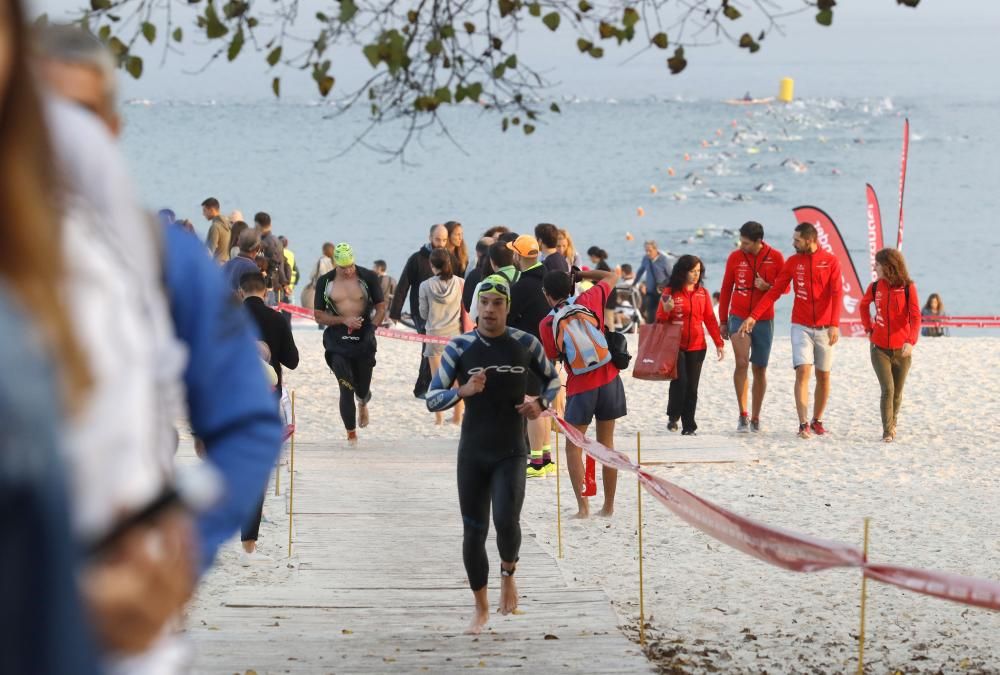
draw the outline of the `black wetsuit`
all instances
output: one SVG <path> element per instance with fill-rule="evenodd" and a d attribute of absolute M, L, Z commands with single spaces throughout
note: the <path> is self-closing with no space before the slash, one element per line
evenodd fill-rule
<path fill-rule="evenodd" d="M 362 314 L 363 324 L 360 330 L 350 332 L 345 325 L 328 326 L 324 332 L 323 339 L 326 361 L 337 378 L 340 391 L 339 409 L 345 427 L 349 432 L 357 429 L 355 398 L 363 404 L 367 404 L 371 397 L 370 387 L 376 360 L 377 343 L 371 314 L 374 307 L 384 301 L 380 280 L 375 272 L 357 266 L 357 277 L 366 301 L 366 308 Z M 314 308 L 340 316 L 327 294 L 328 285 L 333 284 L 339 269 L 335 269 L 321 276 L 316 282 Z"/>
<path fill-rule="evenodd" d="M 488 531 L 491 502 L 499 552 L 502 561 L 516 562 L 521 542 L 520 513 L 524 497 L 526 447 L 524 433 L 524 419 L 515 408 L 524 402 L 528 374 L 532 373 L 543 382 L 541 397 L 551 404 L 562 385 L 552 363 L 546 358 L 541 343 L 533 336 L 509 327 L 504 334 L 496 338 L 485 337 L 474 331 L 454 338 L 445 349 L 440 370 L 435 374 L 427 396 L 427 409 L 437 412 L 452 407 L 460 399 L 453 383 L 463 385 L 478 372 L 486 372 L 486 385 L 483 391 L 464 400 L 466 408 L 458 450 L 457 471 L 460 507 L 464 523 L 463 556 L 470 586 L 474 592 L 487 585 L 489 566 L 485 545 Z"/>

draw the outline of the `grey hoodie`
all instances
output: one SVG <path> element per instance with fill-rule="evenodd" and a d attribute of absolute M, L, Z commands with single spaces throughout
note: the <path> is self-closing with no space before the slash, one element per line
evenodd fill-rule
<path fill-rule="evenodd" d="M 456 336 L 462 333 L 462 301 L 463 281 L 456 275 L 445 281 L 436 276 L 422 282 L 419 288 L 419 313 L 426 323 L 426 331 L 428 335 Z"/>

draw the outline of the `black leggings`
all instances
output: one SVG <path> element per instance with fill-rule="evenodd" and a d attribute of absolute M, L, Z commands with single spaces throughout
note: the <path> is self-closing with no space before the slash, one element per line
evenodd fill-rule
<path fill-rule="evenodd" d="M 470 586 L 474 592 L 487 586 L 489 566 L 486 548 L 491 502 L 498 549 L 503 562 L 517 562 L 521 541 L 520 514 L 524 499 L 526 476 L 524 455 L 516 454 L 493 459 L 459 456 L 457 467 L 459 502 L 464 525 L 463 558 Z"/>
<path fill-rule="evenodd" d="M 702 367 L 707 350 L 703 349 L 698 351 L 678 351 L 677 378 L 670 382 L 667 413 L 670 420 L 681 419 L 683 431 L 694 431 L 698 428 L 695 419 L 699 385 Z"/>
<path fill-rule="evenodd" d="M 367 404 L 371 398 L 371 385 L 375 360 L 374 356 L 362 356 L 350 358 L 340 354 L 327 352 L 327 362 L 337 378 L 340 391 L 339 409 L 346 430 L 354 431 L 357 427 L 355 398 L 363 404 Z"/>
<path fill-rule="evenodd" d="M 262 493 L 257 508 L 251 515 L 249 520 L 241 528 L 241 542 L 252 541 L 256 542 L 258 539 L 266 491 L 265 485 L 265 493 Z"/>

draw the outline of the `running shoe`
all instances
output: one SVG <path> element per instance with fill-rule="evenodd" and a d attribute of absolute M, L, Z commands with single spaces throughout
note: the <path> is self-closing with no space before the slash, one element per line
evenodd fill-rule
<path fill-rule="evenodd" d="M 798 436 L 801 438 L 806 439 L 811 437 L 811 434 L 809 430 L 809 424 L 805 423 L 800 423 L 798 432 Z"/>
<path fill-rule="evenodd" d="M 667 429 L 672 432 L 677 431 L 679 427 L 678 426 L 678 422 L 675 420 L 670 420 L 668 423 Z"/>
<path fill-rule="evenodd" d="M 249 553 L 242 551 L 240 553 L 240 562 L 243 567 L 249 567 L 256 564 L 265 564 L 273 562 L 271 558 L 263 554 L 258 550 L 253 551 L 255 552 Z"/>
<path fill-rule="evenodd" d="M 697 435 L 695 430 L 682 430 L 681 435 L 684 436 L 695 436 Z"/>
<path fill-rule="evenodd" d="M 761 430 L 760 423 L 759 419 L 750 419 L 750 431 L 753 433 L 759 433 Z"/>
<path fill-rule="evenodd" d="M 824 435 L 826 431 L 821 420 L 814 418 L 811 422 L 809 426 L 811 430 L 815 435 L 820 436 Z"/>
<path fill-rule="evenodd" d="M 551 475 L 555 475 L 558 471 L 558 466 L 554 462 L 550 462 L 545 465 L 546 472 Z"/>
<path fill-rule="evenodd" d="M 736 430 L 737 433 L 749 433 L 750 429 L 750 421 L 749 416 L 745 415 L 741 415 L 739 418 Z"/>
<path fill-rule="evenodd" d="M 526 478 L 545 478 L 548 474 L 548 470 L 543 466 L 538 466 L 528 464 L 526 472 Z"/>

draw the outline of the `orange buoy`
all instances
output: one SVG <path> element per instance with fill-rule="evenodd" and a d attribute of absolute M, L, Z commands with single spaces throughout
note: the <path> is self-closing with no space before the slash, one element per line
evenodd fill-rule
<path fill-rule="evenodd" d="M 675 171 L 672 167 L 668 167 L 667 172 L 670 177 L 676 176 L 675 175 Z"/>
<path fill-rule="evenodd" d="M 633 241 L 634 237 L 631 232 L 626 232 L 625 239 L 626 237 L 626 241 Z"/>
<path fill-rule="evenodd" d="M 709 147 L 709 141 L 705 139 L 703 139 L 701 143 L 701 145 L 704 149 L 705 148 Z"/>
<path fill-rule="evenodd" d="M 645 215 L 645 211 L 643 207 L 638 207 L 637 209 L 637 213 L 638 217 L 642 217 Z"/>
<path fill-rule="evenodd" d="M 737 120 L 732 120 L 731 125 L 733 127 L 737 127 L 738 125 L 738 124 Z"/>
<path fill-rule="evenodd" d="M 658 189 L 656 185 L 651 185 L 650 187 L 650 191 L 652 194 L 656 194 L 658 191 Z"/>
<path fill-rule="evenodd" d="M 717 129 L 715 133 L 716 133 L 716 136 L 722 136 L 723 132 L 722 129 Z"/>
<path fill-rule="evenodd" d="M 690 156 L 689 153 L 685 153 L 683 157 L 684 161 L 688 161 L 690 160 Z"/>

